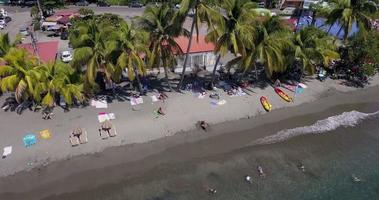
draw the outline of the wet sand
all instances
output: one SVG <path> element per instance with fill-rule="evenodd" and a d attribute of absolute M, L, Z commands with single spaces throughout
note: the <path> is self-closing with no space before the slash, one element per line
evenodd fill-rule
<path fill-rule="evenodd" d="M 81 156 L 77 156 L 66 160 L 54 162 L 46 166 L 41 166 L 28 172 L 24 171 L 11 176 L 0 178 L 0 199 L 44 199 L 91 199 L 96 196 L 106 195 L 114 189 L 127 188 L 143 189 L 142 185 L 163 179 L 174 174 L 185 174 L 193 170 L 198 162 L 206 162 L 222 163 L 228 154 L 232 155 L 236 151 L 241 151 L 258 138 L 270 135 L 280 130 L 311 124 L 320 119 L 349 110 L 359 110 L 369 112 L 373 110 L 365 110 L 368 103 L 374 104 L 379 102 L 378 86 L 364 90 L 354 91 L 354 93 L 336 93 L 332 91 L 324 93 L 323 97 L 317 101 L 290 108 L 280 109 L 258 117 L 223 123 L 213 126 L 211 131 L 205 133 L 198 130 L 183 133 L 146 143 L 107 148 L 104 152 Z M 148 192 L 155 192 L 154 188 L 150 188 Z M 198 189 L 205 187 L 202 182 Z M 140 199 L 134 195 L 131 199 Z M 264 154 L 270 154 L 270 151 L 265 151 Z"/>

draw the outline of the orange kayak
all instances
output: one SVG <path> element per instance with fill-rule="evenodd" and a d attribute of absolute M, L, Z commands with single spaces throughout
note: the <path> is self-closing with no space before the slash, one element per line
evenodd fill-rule
<path fill-rule="evenodd" d="M 275 92 L 284 100 L 288 102 L 291 102 L 292 100 L 292 98 L 285 93 L 280 89 L 279 88 L 275 88 Z"/>
<path fill-rule="evenodd" d="M 263 97 L 260 97 L 260 100 L 262 105 L 267 112 L 271 111 L 272 107 L 272 106 L 268 101 L 268 100 L 265 96 L 261 96 Z"/>

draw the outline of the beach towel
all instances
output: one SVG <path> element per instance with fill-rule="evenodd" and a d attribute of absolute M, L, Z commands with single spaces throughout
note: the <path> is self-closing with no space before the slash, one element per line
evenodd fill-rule
<path fill-rule="evenodd" d="M 306 84 L 300 83 L 297 85 L 300 86 L 300 87 L 305 89 L 306 88 L 308 87 L 305 85 Z"/>
<path fill-rule="evenodd" d="M 204 95 L 200 93 L 198 96 L 199 99 L 204 99 L 205 95 Z"/>
<path fill-rule="evenodd" d="M 37 140 L 36 136 L 33 134 L 28 134 L 26 135 L 25 135 L 23 139 L 24 145 L 25 147 L 29 147 L 35 144 L 36 144 Z"/>
<path fill-rule="evenodd" d="M 90 105 L 94 107 L 96 106 L 96 101 L 92 99 Z"/>
<path fill-rule="evenodd" d="M 107 103 L 107 101 L 106 100 L 103 100 L 99 101 L 95 101 L 95 107 L 98 108 L 108 108 Z"/>
<path fill-rule="evenodd" d="M 39 134 L 42 139 L 49 139 L 51 136 L 51 134 L 49 130 L 46 129 L 41 131 L 40 130 Z"/>
<path fill-rule="evenodd" d="M 217 105 L 222 105 L 226 104 L 226 100 L 222 100 L 218 102 L 217 101 Z"/>
<path fill-rule="evenodd" d="M 153 95 L 151 96 L 152 102 L 156 102 L 159 101 L 159 100 L 156 95 Z"/>
<path fill-rule="evenodd" d="M 109 118 L 108 114 L 104 113 L 103 115 L 103 113 L 101 114 L 99 113 L 98 117 L 98 121 L 101 123 L 107 120 L 109 120 Z"/>
<path fill-rule="evenodd" d="M 143 104 L 143 98 L 141 97 L 137 98 L 136 99 L 136 103 L 139 104 Z"/>
<path fill-rule="evenodd" d="M 109 113 L 108 116 L 109 119 L 112 120 L 116 119 L 116 117 L 114 113 Z"/>
<path fill-rule="evenodd" d="M 8 146 L 3 148 L 3 153 L 2 158 L 4 158 L 11 154 L 12 152 L 12 146 Z"/>

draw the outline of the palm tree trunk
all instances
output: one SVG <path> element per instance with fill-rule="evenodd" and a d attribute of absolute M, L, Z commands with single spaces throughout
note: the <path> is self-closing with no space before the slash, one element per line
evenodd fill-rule
<path fill-rule="evenodd" d="M 312 13 L 312 17 L 311 26 L 315 26 L 316 18 L 315 20 L 316 16 L 316 11 L 313 11 Z"/>
<path fill-rule="evenodd" d="M 195 22 L 195 18 L 197 11 L 196 6 L 195 8 L 195 14 L 193 18 L 193 20 L 191 26 L 189 42 L 187 48 L 186 54 L 183 66 L 181 77 L 180 81 L 177 87 L 177 90 L 180 91 L 183 83 L 186 69 L 186 67 L 189 55 L 190 48 L 192 43 L 192 39 L 194 28 Z"/>
<path fill-rule="evenodd" d="M 141 95 L 143 93 L 141 85 L 141 81 L 140 80 L 138 71 L 134 65 L 133 68 L 135 75 L 138 87 L 138 89 Z"/>
<path fill-rule="evenodd" d="M 165 78 L 169 88 L 169 91 L 172 91 L 173 90 L 169 80 L 168 73 L 168 71 L 165 60 L 163 63 L 164 72 L 165 74 Z"/>
<path fill-rule="evenodd" d="M 337 33 L 336 37 L 338 38 L 338 36 L 339 36 L 341 31 L 342 31 L 343 26 L 341 24 L 341 26 L 338 32 Z"/>
<path fill-rule="evenodd" d="M 216 73 L 217 67 L 221 57 L 221 55 L 219 54 L 216 60 L 212 74 L 212 78 L 211 82 L 212 88 L 214 86 L 214 82 L 216 77 Z"/>

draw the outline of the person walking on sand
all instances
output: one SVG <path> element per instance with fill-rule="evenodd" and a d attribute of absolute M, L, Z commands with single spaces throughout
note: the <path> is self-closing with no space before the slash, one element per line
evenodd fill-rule
<path fill-rule="evenodd" d="M 200 121 L 200 127 L 205 131 L 207 131 L 208 125 L 209 127 L 208 123 L 207 123 L 204 121 Z"/>

